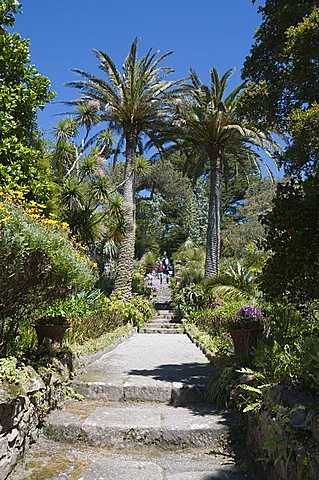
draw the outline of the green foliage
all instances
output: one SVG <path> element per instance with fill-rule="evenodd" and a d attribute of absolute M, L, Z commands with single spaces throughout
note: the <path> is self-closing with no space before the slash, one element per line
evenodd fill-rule
<path fill-rule="evenodd" d="M 318 343 L 319 325 L 319 313 L 317 303 L 306 305 L 301 309 L 287 303 L 266 304 L 263 309 L 266 319 L 266 329 L 267 335 L 260 344 L 253 364 L 258 368 L 263 368 L 272 382 L 296 386 L 309 390 L 318 395 L 319 391 L 318 375 L 319 369 Z"/>
<path fill-rule="evenodd" d="M 15 0 L 3 0 L 0 6 L 0 25 L 9 26 L 13 27 L 15 20 L 14 14 L 18 13 L 21 7 L 21 3 Z"/>
<path fill-rule="evenodd" d="M 214 404 L 217 408 L 221 408 L 228 407 L 231 395 L 234 388 L 237 384 L 239 376 L 236 366 L 232 366 L 226 367 L 218 373 L 209 381 L 207 389 L 207 397 L 208 401 Z"/>
<path fill-rule="evenodd" d="M 16 383 L 23 382 L 27 377 L 27 372 L 20 367 L 19 368 L 18 363 L 16 358 L 12 356 L 9 357 L 0 359 L 0 381 L 6 381 L 10 383 Z"/>
<path fill-rule="evenodd" d="M 194 324 L 201 330 L 207 332 L 212 336 L 219 335 L 224 331 L 225 331 L 224 324 L 222 316 L 217 313 L 217 309 L 198 309 L 193 312 L 189 315 L 187 320 L 189 324 Z"/>
<path fill-rule="evenodd" d="M 233 300 L 239 302 L 255 302 L 259 294 L 257 286 L 257 277 L 253 268 L 246 268 L 238 262 L 237 262 L 236 266 L 228 265 L 227 268 L 223 268 L 222 272 L 215 278 L 206 280 L 205 285 L 206 290 L 211 292 L 213 295 L 220 296 L 225 300 Z"/>
<path fill-rule="evenodd" d="M 190 315 L 188 322 L 188 327 L 195 339 L 199 341 L 207 347 L 214 357 L 211 361 L 218 366 L 227 360 L 233 351 L 233 347 L 231 338 L 228 332 L 225 331 L 222 325 L 218 322 L 218 318 L 214 317 L 210 311 L 200 311 Z"/>
<path fill-rule="evenodd" d="M 190 285 L 179 290 L 177 286 L 174 292 L 174 308 L 177 315 L 181 318 L 186 318 L 193 312 L 201 308 L 212 307 L 214 304 L 215 299 L 212 296 L 208 297 L 201 284 L 196 285 Z"/>
<path fill-rule="evenodd" d="M 52 182 L 50 169 L 43 144 L 36 127 L 36 114 L 38 108 L 43 108 L 45 103 L 55 96 L 49 92 L 50 83 L 48 79 L 38 73 L 34 66 L 30 64 L 29 53 L 29 40 L 21 40 L 18 33 L 9 33 L 4 27 L 14 25 L 14 15 L 20 8 L 20 3 L 6 0 L 0 7 L 0 49 L 1 53 L 0 74 L 0 186 L 8 188 L 16 188 L 24 191 L 28 198 L 48 203 L 54 189 Z"/>
<path fill-rule="evenodd" d="M 289 144 L 286 152 L 285 157 L 289 159 L 289 172 L 297 173 L 301 171 L 304 171 L 309 174 L 318 171 L 319 163 L 319 141 L 317 133 L 319 128 L 319 104 L 315 102 L 305 110 L 302 108 L 296 109 L 287 117 L 287 128 L 294 141 Z"/>
<path fill-rule="evenodd" d="M 132 291 L 133 293 L 143 295 L 141 294 L 146 294 L 147 289 L 145 279 L 145 275 L 138 269 L 134 269 L 132 275 Z"/>
<path fill-rule="evenodd" d="M 277 193 L 273 203 L 273 210 L 264 217 L 263 222 L 266 228 L 266 238 L 265 247 L 272 253 L 265 266 L 261 286 L 267 297 L 273 299 L 280 299 L 284 297 L 294 304 L 303 303 L 312 299 L 317 299 L 319 295 L 319 259 L 318 255 L 319 229 L 319 214 L 318 210 L 319 200 L 319 179 L 317 175 L 306 180 L 291 180 L 284 185 L 278 184 Z"/>
<path fill-rule="evenodd" d="M 204 276 L 205 251 L 203 247 L 198 247 L 190 238 L 178 248 L 173 257 L 175 268 L 175 275 L 177 284 L 179 288 L 187 287 L 192 284 L 198 284 L 203 280 Z"/>
<path fill-rule="evenodd" d="M 141 270 L 144 274 L 151 273 L 156 270 L 157 265 L 158 261 L 158 257 L 154 252 L 148 251 L 143 255 L 143 256 L 140 261 L 139 264 Z"/>
<path fill-rule="evenodd" d="M 275 0 L 267 0 L 258 10 L 262 15 L 262 22 L 255 34 L 255 42 L 244 64 L 243 76 L 251 82 L 241 99 L 243 104 L 243 112 L 249 112 L 258 121 L 264 124 L 278 127 L 283 131 L 287 130 L 289 137 L 289 149 L 280 157 L 287 173 L 298 174 L 301 170 L 311 174 L 318 169 L 318 156 L 317 135 L 318 113 L 315 104 L 318 100 L 319 87 L 318 62 L 318 51 L 319 11 L 317 2 L 313 0 L 286 0 L 282 2 Z M 299 126 L 296 131 L 295 118 L 299 116 Z"/>
<path fill-rule="evenodd" d="M 224 215 L 222 224 L 221 237 L 221 251 L 222 255 L 221 270 L 223 266 L 223 259 L 233 259 L 247 265 L 254 265 L 261 264 L 267 256 L 266 252 L 262 248 L 262 243 L 265 238 L 265 231 L 264 227 L 259 220 L 260 216 L 265 214 L 271 210 L 272 206 L 272 200 L 275 195 L 275 184 L 268 179 L 259 180 L 253 179 L 244 194 L 242 202 L 235 207 L 233 215 Z"/>
<path fill-rule="evenodd" d="M 62 315 L 67 318 L 70 326 L 66 333 L 65 342 L 72 349 L 79 349 L 82 344 L 89 342 L 98 344 L 101 336 L 114 331 L 120 327 L 129 323 L 134 326 L 141 327 L 155 315 L 154 309 L 151 303 L 144 297 L 133 297 L 131 302 L 125 302 L 118 297 L 108 297 L 103 293 L 97 290 L 89 292 L 82 292 L 76 295 L 72 295 L 67 298 L 46 303 L 42 308 L 35 310 L 30 314 L 25 316 L 20 323 L 18 334 L 16 341 L 17 348 L 16 353 L 30 355 L 37 347 L 36 339 L 30 318 L 34 317 L 36 322 L 38 317 L 42 317 L 48 315 Z"/>
<path fill-rule="evenodd" d="M 246 367 L 238 369 L 238 373 L 242 374 L 244 376 L 241 378 L 249 378 L 249 384 L 243 383 L 239 383 L 237 387 L 238 393 L 239 393 L 238 406 L 244 413 L 260 408 L 262 404 L 264 394 L 269 388 L 272 384 L 267 383 L 267 379 L 264 373 L 259 371 L 255 371 Z"/>
<path fill-rule="evenodd" d="M 50 299 L 65 297 L 72 291 L 88 288 L 94 283 L 95 277 L 89 261 L 69 237 L 66 231 L 58 228 L 57 223 L 33 213 L 27 213 L 21 206 L 14 204 L 12 200 L 4 198 L 0 210 L 0 261 L 1 269 L 0 286 L 2 294 L 1 299 L 0 333 L 1 343 L 0 349 L 2 353 L 8 353 L 15 348 L 16 335 L 19 325 L 19 319 L 25 312 L 43 304 Z"/>

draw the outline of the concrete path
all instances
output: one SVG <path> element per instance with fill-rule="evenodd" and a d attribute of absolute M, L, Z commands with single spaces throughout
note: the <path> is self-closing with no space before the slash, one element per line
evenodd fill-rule
<path fill-rule="evenodd" d="M 232 434 L 234 422 L 230 416 L 216 412 L 212 406 L 204 403 L 207 379 L 214 375 L 214 370 L 200 350 L 184 334 L 136 334 L 95 362 L 73 381 L 74 387 L 86 396 L 84 401 L 66 401 L 62 410 L 52 412 L 47 419 L 44 435 L 9 478 L 13 480 L 57 480 L 61 479 L 76 480 L 237 480 L 249 479 L 240 466 L 239 461 L 226 452 L 225 445 Z"/>
<path fill-rule="evenodd" d="M 77 377 L 74 384 L 79 392 L 89 398 L 98 398 L 102 396 L 106 399 L 114 401 L 127 400 L 162 401 L 175 404 L 192 403 L 204 400 L 204 392 L 207 379 L 214 375 L 214 370 L 204 355 L 189 339 L 185 334 L 151 334 L 145 335 L 139 334 L 134 336 L 111 352 L 102 357 L 88 368 L 85 373 Z"/>

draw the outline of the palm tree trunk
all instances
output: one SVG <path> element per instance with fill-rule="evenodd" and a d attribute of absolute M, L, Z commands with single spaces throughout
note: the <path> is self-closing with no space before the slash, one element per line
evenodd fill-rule
<path fill-rule="evenodd" d="M 217 276 L 219 272 L 220 248 L 220 215 L 221 193 L 222 169 L 222 147 L 217 144 L 210 153 L 210 192 L 208 217 L 207 240 L 206 250 L 205 273 L 205 278 L 211 278 Z"/>
<path fill-rule="evenodd" d="M 136 152 L 138 134 L 136 128 L 131 126 L 126 129 L 125 135 L 126 139 L 126 156 L 123 193 L 124 201 L 124 211 L 126 228 L 126 232 L 120 246 L 119 256 L 116 275 L 114 291 L 120 293 L 125 300 L 130 300 L 132 293 L 132 275 L 135 247 L 135 223 L 134 200 L 134 170 L 133 170 Z"/>

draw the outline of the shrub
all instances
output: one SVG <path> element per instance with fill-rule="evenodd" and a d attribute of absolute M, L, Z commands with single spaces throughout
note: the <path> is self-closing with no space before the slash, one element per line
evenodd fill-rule
<path fill-rule="evenodd" d="M 176 288 L 173 293 L 174 299 L 174 307 L 177 314 L 180 318 L 187 317 L 193 312 L 199 309 L 209 308 L 213 308 L 216 303 L 216 298 L 211 295 L 207 295 L 207 294 L 202 285 L 198 284 L 199 285 L 190 285 L 181 289 Z"/>
<path fill-rule="evenodd" d="M 86 289 L 94 284 L 95 277 L 91 262 L 83 253 L 80 246 L 69 236 L 67 225 L 60 227 L 55 220 L 46 218 L 39 213 L 39 207 L 33 202 L 26 206 L 22 202 L 21 196 L 17 194 L 19 201 L 2 195 L 0 203 L 0 266 L 1 270 L 0 283 L 1 296 L 0 303 L 0 353 L 5 355 L 15 348 L 15 339 L 17 332 L 20 318 L 37 305 L 41 305 L 46 301 L 65 297 L 78 290 Z"/>
<path fill-rule="evenodd" d="M 273 202 L 273 210 L 262 219 L 266 229 L 265 248 L 272 254 L 265 264 L 261 287 L 268 299 L 279 301 L 285 296 L 291 303 L 296 305 L 319 298 L 319 252 L 318 248 L 319 236 L 319 178 L 318 174 L 304 180 L 298 179 L 292 179 L 285 184 L 278 184 L 276 196 Z"/>
<path fill-rule="evenodd" d="M 303 310 L 297 310 L 295 306 L 286 303 L 284 304 L 270 304 L 264 306 L 263 310 L 266 317 L 266 322 L 267 334 L 259 346 L 254 363 L 255 367 L 263 369 L 266 373 L 271 382 L 297 386 L 297 387 L 309 390 L 319 396 L 319 357 L 318 350 L 319 318 L 318 305 L 315 303 L 303 306 Z"/>

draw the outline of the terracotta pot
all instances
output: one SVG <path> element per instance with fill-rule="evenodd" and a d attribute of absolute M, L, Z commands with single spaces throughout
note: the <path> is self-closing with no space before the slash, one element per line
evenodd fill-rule
<path fill-rule="evenodd" d="M 235 355 L 248 355 L 253 347 L 257 347 L 257 341 L 261 334 L 261 330 L 258 328 L 251 329 L 245 329 L 231 330 L 230 332 L 234 345 Z"/>
<path fill-rule="evenodd" d="M 66 331 L 69 327 L 68 323 L 62 324 L 53 324 L 39 323 L 35 325 L 35 328 L 38 340 L 38 345 L 41 346 L 44 340 L 47 339 L 51 341 L 51 343 L 58 342 L 62 347 L 62 342 Z"/>

